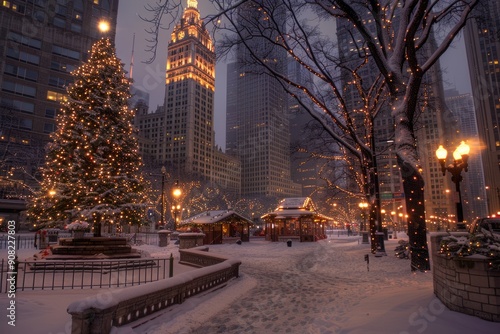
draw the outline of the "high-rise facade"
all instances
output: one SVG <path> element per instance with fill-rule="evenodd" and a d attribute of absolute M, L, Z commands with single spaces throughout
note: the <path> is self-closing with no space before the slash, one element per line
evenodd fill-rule
<path fill-rule="evenodd" d="M 319 123 L 290 95 L 288 106 L 290 133 L 295 135 L 291 140 L 291 177 L 293 181 L 301 185 L 303 197 L 312 197 L 317 194 L 320 187 L 321 181 L 320 174 L 321 166 L 320 162 L 312 157 L 313 146 L 316 142 L 313 140 L 305 140 L 312 132 L 312 128 Z M 303 86 L 313 87 L 311 74 L 304 69 L 298 62 L 293 61 L 291 57 L 288 60 L 288 77 L 295 82 L 301 82 Z"/>
<path fill-rule="evenodd" d="M 458 146 L 462 140 L 467 140 L 468 144 L 473 147 L 469 155 L 468 164 L 468 172 L 462 172 L 463 180 L 461 184 L 462 190 L 464 219 L 469 222 L 478 217 L 483 217 L 487 215 L 487 207 L 485 183 L 484 178 L 481 151 L 477 149 L 480 145 L 477 141 L 478 135 L 478 130 L 475 116 L 473 99 L 471 93 L 461 94 L 455 90 L 446 90 L 446 104 L 450 111 L 456 116 L 458 123 L 458 130 L 455 136 L 454 147 Z"/>
<path fill-rule="evenodd" d="M 56 124 L 55 119 L 59 109 L 60 102 L 66 98 L 66 86 L 72 82 L 71 72 L 87 59 L 92 44 L 104 35 L 114 40 L 119 0 L 70 0 L 60 1 L 38 0 L 11 0 L 2 2 L 0 7 L 0 154 L 2 161 L 0 168 L 1 197 L 22 197 L 28 194 L 23 191 L 32 179 L 29 175 L 34 175 L 44 156 L 43 146 L 49 141 L 49 134 L 54 131 Z M 107 21 L 109 29 L 106 33 L 98 29 L 98 22 Z"/>
<path fill-rule="evenodd" d="M 481 150 L 484 171 L 485 189 L 489 215 L 496 214 L 500 216 L 500 82 L 500 1 L 486 1 L 483 6 L 479 6 L 473 19 L 469 21 L 465 28 L 465 43 L 471 81 L 472 92 L 478 129 L 478 133 L 481 146 L 471 148 Z"/>
<path fill-rule="evenodd" d="M 240 195 L 240 165 L 239 160 L 223 153 L 214 143 L 214 103 L 215 81 L 215 56 L 213 42 L 201 18 L 196 1 L 189 0 L 180 20 L 173 29 L 169 43 L 166 67 L 166 80 L 164 105 L 151 114 L 147 109 L 137 108 L 135 123 L 139 131 L 140 150 L 147 165 L 152 166 L 162 165 L 181 182 L 188 181 L 193 179 L 214 182 L 228 193 Z"/>
<path fill-rule="evenodd" d="M 277 81 L 269 75 L 257 73 L 263 70 L 255 65 L 247 48 L 240 45 L 236 48 L 236 61 L 228 66 L 227 80 L 228 84 L 227 94 L 226 153 L 239 157 L 241 163 L 242 195 L 246 197 L 271 196 L 280 197 L 301 196 L 301 186 L 291 181 L 290 164 L 290 140 L 287 98 L 287 94 Z M 263 38 L 256 37 L 247 41 L 250 49 L 256 52 L 257 56 L 275 68 L 279 72 L 284 74 L 287 70 L 286 52 L 274 46 Z M 263 22 L 265 14 L 249 2 L 239 9 L 239 15 L 248 19 Z M 249 21 L 241 19 L 239 23 L 242 27 Z M 253 28 L 246 25 L 245 29 L 248 33 Z M 281 13 L 281 19 L 286 19 L 285 13 Z"/>
<path fill-rule="evenodd" d="M 165 110 L 164 133 L 164 147 L 160 161 L 174 169 L 179 169 L 186 173 L 192 173 L 204 178 L 210 178 L 212 173 L 212 158 L 214 147 L 213 115 L 215 83 L 215 56 L 213 42 L 208 31 L 201 20 L 196 1 L 189 1 L 180 21 L 173 29 L 168 47 L 166 70 L 166 85 L 164 106 Z"/>

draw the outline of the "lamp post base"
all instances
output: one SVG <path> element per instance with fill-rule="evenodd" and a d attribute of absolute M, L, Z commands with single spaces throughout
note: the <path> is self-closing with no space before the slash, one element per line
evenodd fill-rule
<path fill-rule="evenodd" d="M 377 249 L 375 255 L 375 257 L 378 257 L 387 256 L 385 249 L 384 238 L 384 232 L 376 232 L 375 235 L 376 235 L 377 245 Z"/>

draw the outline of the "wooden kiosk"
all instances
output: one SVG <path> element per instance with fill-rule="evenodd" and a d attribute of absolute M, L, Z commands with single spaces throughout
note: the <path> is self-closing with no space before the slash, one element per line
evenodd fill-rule
<path fill-rule="evenodd" d="M 265 234 L 266 240 L 273 241 L 281 241 L 294 240 L 304 242 L 315 241 L 326 238 L 325 230 L 328 222 L 333 219 L 317 212 L 310 197 L 301 197 L 299 198 L 286 198 L 281 201 L 278 207 L 275 211 L 268 213 L 261 217 L 265 222 Z"/>
<path fill-rule="evenodd" d="M 180 222 L 179 229 L 183 229 L 205 233 L 204 244 L 212 244 L 233 243 L 239 240 L 246 242 L 249 241 L 250 229 L 253 224 L 251 220 L 244 217 L 232 210 L 219 210 L 215 211 L 207 211 L 189 218 Z"/>

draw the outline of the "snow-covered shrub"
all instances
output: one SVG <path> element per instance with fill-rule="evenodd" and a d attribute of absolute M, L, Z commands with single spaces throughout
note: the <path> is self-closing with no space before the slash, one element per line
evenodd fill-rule
<path fill-rule="evenodd" d="M 489 266 L 491 269 L 500 270 L 500 236 L 495 234 L 489 234 L 477 233 L 464 236 L 456 237 L 452 235 L 445 237 L 441 240 L 439 253 L 451 258 L 458 257 L 464 257 L 474 255 L 482 255 L 484 258 L 489 260 Z"/>
<path fill-rule="evenodd" d="M 81 230 L 79 231 L 88 229 L 89 225 L 86 221 L 78 221 L 78 220 L 69 224 L 67 227 L 68 230 L 76 231 Z"/>

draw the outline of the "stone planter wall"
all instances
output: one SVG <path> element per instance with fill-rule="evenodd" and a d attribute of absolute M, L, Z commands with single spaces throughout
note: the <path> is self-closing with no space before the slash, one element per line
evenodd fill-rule
<path fill-rule="evenodd" d="M 205 234 L 201 233 L 182 233 L 178 235 L 179 241 L 179 249 L 186 249 L 193 248 L 204 245 L 204 241 Z"/>
<path fill-rule="evenodd" d="M 218 258 L 217 263 L 203 268 L 177 275 L 171 278 L 137 286 L 130 287 L 123 289 L 115 289 L 74 302 L 68 306 L 67 311 L 72 317 L 71 334 L 79 334 L 110 333 L 116 331 L 112 327 L 120 327 L 150 315 L 160 310 L 170 307 L 175 304 L 181 304 L 188 298 L 219 286 L 224 286 L 230 279 L 239 277 L 239 267 L 242 261 L 235 259 L 224 259 L 220 257 L 210 255 L 207 248 L 206 251 L 196 250 L 183 250 L 184 255 L 192 253 L 190 260 L 197 264 L 204 262 L 203 260 L 194 260 L 193 257 L 210 257 L 209 263 L 214 263 L 213 258 Z"/>
<path fill-rule="evenodd" d="M 489 321 L 500 322 L 500 271 L 489 270 L 487 259 L 472 256 L 457 258 L 448 258 L 438 253 L 440 241 L 446 234 L 436 234 L 431 237 L 431 243 L 433 268 L 434 294 L 451 310 L 478 317 Z"/>

